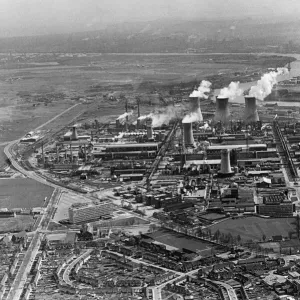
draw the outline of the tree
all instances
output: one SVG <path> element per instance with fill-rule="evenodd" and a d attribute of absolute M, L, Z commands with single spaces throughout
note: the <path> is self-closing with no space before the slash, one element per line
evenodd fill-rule
<path fill-rule="evenodd" d="M 265 242 L 266 239 L 266 235 L 264 233 L 262 236 L 262 240 Z"/>
<path fill-rule="evenodd" d="M 240 243 L 241 241 L 241 236 L 239 235 L 237 235 L 237 242 Z"/>
<path fill-rule="evenodd" d="M 214 240 L 219 241 L 221 233 L 219 229 L 214 233 L 213 238 Z"/>
<path fill-rule="evenodd" d="M 207 234 L 210 239 L 212 235 L 211 229 L 209 228 L 207 228 Z"/>
<path fill-rule="evenodd" d="M 156 224 L 150 224 L 149 229 L 150 232 L 152 232 L 156 230 Z"/>

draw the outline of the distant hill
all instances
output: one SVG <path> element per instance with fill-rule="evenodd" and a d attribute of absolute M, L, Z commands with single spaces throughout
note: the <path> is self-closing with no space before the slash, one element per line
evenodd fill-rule
<path fill-rule="evenodd" d="M 110 25 L 101 30 L 86 32 L 26 37 L 0 38 L 0 52 L 94 52 L 109 53 L 113 52 L 126 53 L 171 52 L 208 52 L 213 51 L 226 52 L 228 51 L 239 52 L 263 51 L 267 49 L 284 52 L 294 51 L 298 51 L 299 45 L 290 41 L 297 41 L 300 37 L 300 31 L 298 30 L 300 22 L 270 23 L 259 23 L 250 19 L 246 19 L 233 22 L 224 20 L 218 21 L 169 21 L 141 22 L 125 23 L 114 25 Z"/>

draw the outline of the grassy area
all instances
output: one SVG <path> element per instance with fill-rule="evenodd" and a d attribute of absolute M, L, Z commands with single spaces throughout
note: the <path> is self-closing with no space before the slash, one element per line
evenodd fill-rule
<path fill-rule="evenodd" d="M 30 208 L 43 206 L 44 204 L 45 197 L 50 198 L 53 192 L 53 188 L 49 186 L 42 184 L 31 179 L 25 178 L 18 178 L 14 179 L 0 179 L 0 208 Z"/>
<path fill-rule="evenodd" d="M 82 59 L 70 58 L 60 61 L 55 64 L 30 65 L 22 64 L 13 65 L 9 68 L 0 70 L 1 96 L 0 102 L 1 110 L 0 115 L 1 141 L 13 140 L 20 137 L 26 133 L 75 103 L 75 99 L 89 95 L 95 96 L 97 100 L 102 99 L 102 94 L 117 91 L 126 92 L 149 91 L 155 89 L 167 89 L 171 86 L 177 87 L 184 83 L 190 83 L 192 89 L 195 83 L 209 77 L 215 85 L 221 82 L 228 81 L 227 85 L 231 80 L 250 81 L 251 77 L 235 76 L 237 71 L 240 75 L 247 69 L 249 73 L 259 70 L 263 67 L 274 67 L 283 64 L 282 60 L 287 58 L 241 55 L 153 55 L 112 55 L 106 54 Z M 150 96 L 145 93 L 141 93 L 141 100 Z"/>
<path fill-rule="evenodd" d="M 14 232 L 26 230 L 30 230 L 35 221 L 31 215 L 18 215 L 14 218 L 0 218 L 0 233 Z"/>
<path fill-rule="evenodd" d="M 261 240 L 264 234 L 267 239 L 271 238 L 276 235 L 288 236 L 290 231 L 294 232 L 296 227 L 294 223 L 296 219 L 292 218 L 285 218 L 267 219 L 256 217 L 247 217 L 249 218 L 235 219 L 229 219 L 225 221 L 219 223 L 210 227 L 212 234 L 218 230 L 222 233 L 230 233 L 234 236 L 240 235 L 243 241 L 251 239 L 256 240 Z"/>

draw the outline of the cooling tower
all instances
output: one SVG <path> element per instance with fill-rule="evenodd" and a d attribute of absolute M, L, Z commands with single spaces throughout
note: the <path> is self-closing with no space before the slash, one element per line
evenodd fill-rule
<path fill-rule="evenodd" d="M 245 99 L 245 103 L 244 120 L 246 124 L 247 124 L 259 121 L 259 118 L 256 105 L 256 98 L 251 96 L 246 96 Z"/>
<path fill-rule="evenodd" d="M 227 174 L 231 174 L 233 173 L 231 169 L 230 158 L 230 151 L 227 149 L 223 149 L 221 152 L 221 167 L 219 173 L 224 175 Z"/>
<path fill-rule="evenodd" d="M 230 113 L 228 103 L 228 98 L 226 98 L 216 97 L 216 110 L 214 118 L 215 123 L 216 122 L 220 122 L 224 124 L 227 124 L 229 121 L 230 117 Z"/>
<path fill-rule="evenodd" d="M 183 130 L 184 140 L 185 146 L 193 146 L 194 144 L 193 132 L 192 123 L 183 123 Z"/>
<path fill-rule="evenodd" d="M 148 140 L 153 139 L 153 133 L 152 124 L 152 120 L 147 120 L 146 124 L 147 132 L 147 138 Z"/>
<path fill-rule="evenodd" d="M 191 110 L 192 113 L 196 113 L 197 117 L 198 115 L 198 120 L 196 121 L 202 122 L 203 120 L 203 118 L 200 106 L 200 99 L 197 97 L 189 97 L 190 100 Z"/>
<path fill-rule="evenodd" d="M 72 130 L 71 140 L 78 140 L 78 135 L 76 126 L 74 126 L 73 125 Z"/>

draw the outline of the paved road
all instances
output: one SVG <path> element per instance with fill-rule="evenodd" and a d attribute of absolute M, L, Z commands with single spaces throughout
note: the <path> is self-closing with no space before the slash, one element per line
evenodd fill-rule
<path fill-rule="evenodd" d="M 27 278 L 39 249 L 41 241 L 43 235 L 39 231 L 42 229 L 46 229 L 50 220 L 49 214 L 51 214 L 51 208 L 56 199 L 51 199 L 48 204 L 46 209 L 46 213 L 42 216 L 35 232 L 34 231 L 34 236 L 25 255 L 24 259 L 16 276 L 9 293 L 6 299 L 13 300 L 19 300 L 23 291 Z M 14 158 L 11 152 L 11 147 L 20 141 L 16 140 L 8 143 L 4 150 L 5 155 L 9 158 L 11 163 L 13 167 L 21 173 L 30 178 L 44 184 L 57 188 L 57 186 L 47 181 L 43 178 L 32 171 L 28 171 L 18 164 L 18 163 Z M 38 127 L 35 130 L 39 129 L 53 121 L 79 104 L 76 104 L 61 113 Z M 63 190 L 59 186 L 59 191 Z M 55 196 L 57 197 L 61 194 L 59 193 Z"/>
<path fill-rule="evenodd" d="M 93 249 L 88 249 L 68 265 L 64 271 L 63 275 L 62 277 L 65 283 L 69 285 L 72 285 L 72 283 L 69 278 L 69 275 L 71 271 L 81 259 L 87 256 L 92 253 Z"/>
<path fill-rule="evenodd" d="M 238 300 L 238 298 L 235 292 L 235 291 L 230 285 L 223 282 L 217 281 L 213 281 L 219 285 L 224 287 L 225 288 L 230 299 L 231 300 Z"/>
<path fill-rule="evenodd" d="M 26 253 L 23 261 L 13 283 L 9 293 L 7 296 L 7 299 L 12 300 L 19 300 L 23 291 L 24 286 L 27 280 L 27 276 L 29 273 L 32 267 L 34 261 L 39 249 L 41 242 L 41 237 L 39 233 L 36 233 L 32 240 L 30 245 Z"/>

